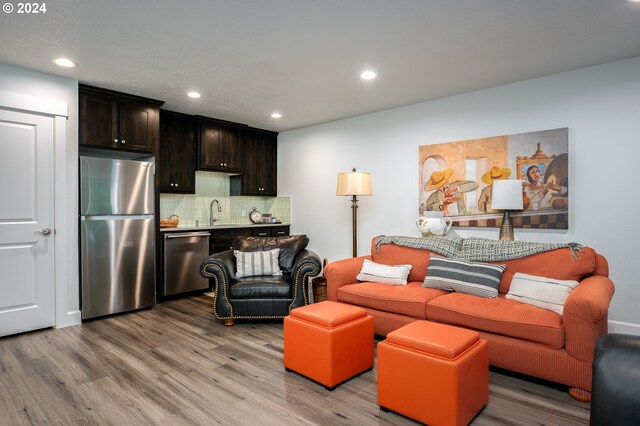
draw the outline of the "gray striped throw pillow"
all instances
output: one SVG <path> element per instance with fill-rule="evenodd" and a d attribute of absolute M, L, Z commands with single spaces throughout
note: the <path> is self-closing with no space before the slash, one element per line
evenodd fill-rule
<path fill-rule="evenodd" d="M 431 255 L 430 260 L 425 279 L 422 285 L 425 287 L 434 288 L 465 293 L 487 298 L 493 298 L 498 297 L 498 290 L 502 274 L 507 266 L 503 264 L 490 264 L 443 257 L 435 255 Z"/>
<path fill-rule="evenodd" d="M 241 278 L 253 276 L 261 276 L 282 275 L 282 272 L 279 266 L 278 260 L 280 249 L 274 249 L 272 250 L 264 251 L 242 252 L 234 249 L 234 255 L 236 258 L 236 265 L 237 269 L 235 278 Z"/>

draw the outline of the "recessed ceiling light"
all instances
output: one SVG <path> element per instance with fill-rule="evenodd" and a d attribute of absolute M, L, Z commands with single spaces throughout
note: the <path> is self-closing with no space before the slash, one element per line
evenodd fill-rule
<path fill-rule="evenodd" d="M 77 66 L 78 65 L 74 62 L 66 58 L 57 58 L 52 60 L 53 63 L 59 66 L 67 68 L 72 68 Z"/>
<path fill-rule="evenodd" d="M 201 96 L 202 95 L 198 92 L 192 91 L 188 93 L 187 96 L 191 98 L 200 98 Z"/>
<path fill-rule="evenodd" d="M 282 116 L 282 114 L 277 112 L 275 112 L 270 115 L 273 118 L 281 118 Z"/>
<path fill-rule="evenodd" d="M 360 78 L 366 80 L 370 80 L 376 78 L 377 74 L 374 71 L 368 70 L 366 71 L 365 71 L 360 74 Z"/>

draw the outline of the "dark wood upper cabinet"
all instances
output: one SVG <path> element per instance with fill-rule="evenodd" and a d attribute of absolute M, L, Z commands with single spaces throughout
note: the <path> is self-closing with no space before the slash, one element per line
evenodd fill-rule
<path fill-rule="evenodd" d="M 277 196 L 277 133 L 256 129 L 247 129 L 242 131 L 241 135 L 242 141 L 242 175 L 231 177 L 231 195 L 262 196 Z"/>
<path fill-rule="evenodd" d="M 164 102 L 132 95 L 79 84 L 80 112 L 79 144 L 86 146 L 116 149 L 150 153 L 156 153 L 159 139 L 159 108 Z"/>
<path fill-rule="evenodd" d="M 159 191 L 166 193 L 195 193 L 196 142 L 196 121 L 194 116 L 164 110 L 160 110 L 160 142 L 156 168 L 157 172 Z"/>
<path fill-rule="evenodd" d="M 240 128 L 246 127 L 234 123 L 211 119 L 203 117 L 198 117 L 199 164 L 198 170 L 214 171 L 232 173 L 237 173 L 241 172 L 240 139 Z"/>
<path fill-rule="evenodd" d="M 81 89 L 80 94 L 80 144 L 113 148 L 118 147 L 114 141 L 118 138 L 118 102 L 113 97 L 94 93 L 87 93 Z"/>

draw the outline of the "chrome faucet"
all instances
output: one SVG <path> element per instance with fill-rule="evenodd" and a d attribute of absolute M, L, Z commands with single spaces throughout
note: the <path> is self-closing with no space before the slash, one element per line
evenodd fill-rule
<path fill-rule="evenodd" d="M 214 218 L 213 208 L 215 202 L 216 204 L 217 202 L 217 211 L 220 212 L 222 211 L 222 208 L 219 201 L 217 199 L 213 199 L 211 203 L 210 204 L 210 225 L 214 225 L 214 222 L 218 221 L 220 219 Z"/>

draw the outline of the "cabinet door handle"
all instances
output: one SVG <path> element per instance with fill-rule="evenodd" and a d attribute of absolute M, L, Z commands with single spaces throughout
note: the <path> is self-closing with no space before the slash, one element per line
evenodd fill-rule
<path fill-rule="evenodd" d="M 174 183 L 175 187 L 176 187 L 180 186 L 176 183 L 175 185 Z"/>
<path fill-rule="evenodd" d="M 118 139 L 114 139 L 114 142 L 117 143 L 118 143 Z"/>
<path fill-rule="evenodd" d="M 277 234 L 280 235 L 284 235 L 285 233 L 285 231 L 278 231 Z"/>
<path fill-rule="evenodd" d="M 267 233 L 265 232 L 262 232 L 258 233 L 258 236 L 267 236 Z"/>
<path fill-rule="evenodd" d="M 221 161 L 220 166 L 224 166 L 224 162 L 223 164 Z"/>
<path fill-rule="evenodd" d="M 126 142 L 124 139 L 120 142 L 123 144 L 127 143 Z"/>

